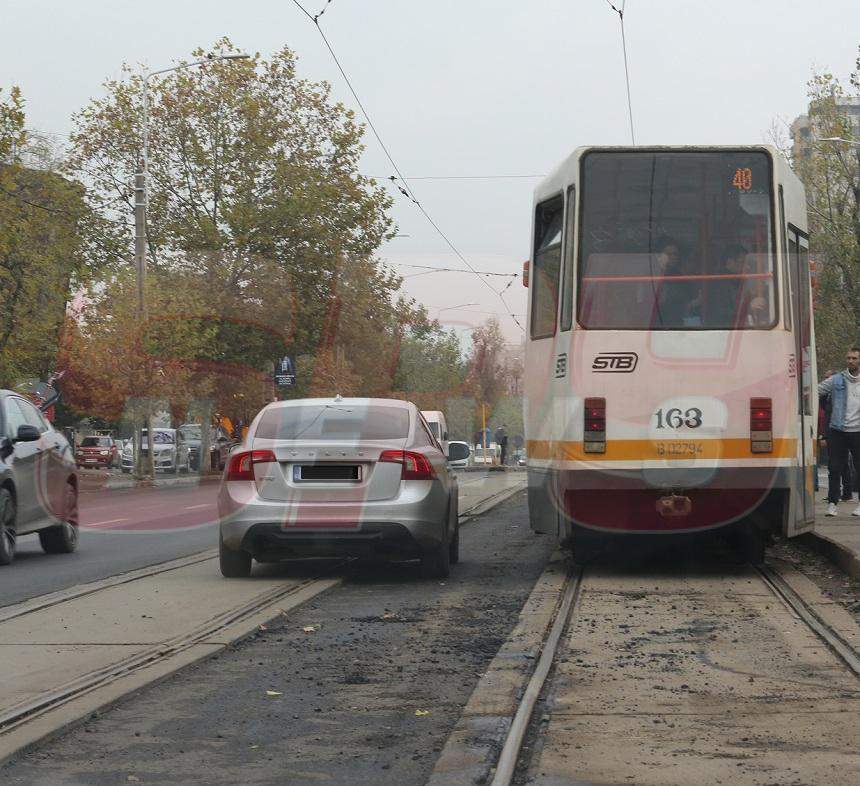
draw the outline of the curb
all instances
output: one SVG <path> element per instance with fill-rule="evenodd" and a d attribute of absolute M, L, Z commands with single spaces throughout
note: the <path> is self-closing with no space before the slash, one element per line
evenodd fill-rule
<path fill-rule="evenodd" d="M 521 609 L 515 626 L 494 657 L 472 693 L 459 719 L 445 743 L 426 786 L 460 786 L 489 783 L 490 776 L 514 718 L 521 698 L 530 680 L 561 601 L 568 578 L 567 561 L 558 549 L 552 556 Z"/>
<path fill-rule="evenodd" d="M 797 539 L 802 543 L 833 563 L 844 572 L 856 580 L 860 580 L 860 556 L 850 548 L 827 536 L 815 532 L 811 532 L 802 535 Z"/>
<path fill-rule="evenodd" d="M 80 494 L 84 494 L 97 492 L 133 489 L 181 487 L 190 487 L 221 480 L 221 474 L 211 474 L 200 476 L 195 474 L 189 476 L 173 478 L 157 478 L 150 482 L 143 482 L 130 478 L 108 476 L 107 478 L 90 476 L 78 473 Z"/>

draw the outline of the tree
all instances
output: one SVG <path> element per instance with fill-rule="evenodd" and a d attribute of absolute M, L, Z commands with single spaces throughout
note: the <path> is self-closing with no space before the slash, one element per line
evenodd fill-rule
<path fill-rule="evenodd" d="M 0 350 L 0 387 L 10 387 L 29 377 L 45 378 L 54 368 L 60 332 L 64 323 L 67 304 L 73 291 L 89 278 L 93 268 L 82 239 L 81 228 L 88 220 L 81 187 L 52 172 L 25 167 L 20 161 L 28 149 L 23 100 L 14 87 L 5 101 L 0 95 L 0 163 L 0 192 Z"/>
<path fill-rule="evenodd" d="M 847 342 L 857 343 L 860 320 L 860 147 L 838 142 L 812 142 L 801 147 L 793 163 L 806 188 L 811 234 L 811 256 L 816 262 L 817 287 L 815 307 L 816 336 L 819 369 L 842 367 Z M 832 74 L 817 74 L 809 83 L 809 112 L 810 130 L 814 139 L 833 137 L 860 142 L 853 134 L 851 124 L 838 106 L 849 93 Z M 860 97 L 860 57 L 849 81 L 854 95 Z"/>
<path fill-rule="evenodd" d="M 267 61 L 257 55 L 247 61 L 217 61 L 150 80 L 150 195 L 148 215 L 148 249 L 151 271 L 181 274 L 196 285 L 195 304 L 213 327 L 200 351 L 214 364 L 247 364 L 250 356 L 261 371 L 282 354 L 318 357 L 319 388 L 331 388 L 335 337 L 344 338 L 351 315 L 369 310 L 391 339 L 391 311 L 399 279 L 381 273 L 371 255 L 391 231 L 386 191 L 358 172 L 363 132 L 352 113 L 330 99 L 329 86 L 298 78 L 294 54 L 286 47 Z M 76 116 L 68 169 L 90 183 L 89 203 L 109 219 L 134 208 L 127 178 L 139 166 L 142 77 L 127 70 L 126 80 L 106 82 L 106 97 L 94 100 Z M 217 396 L 220 381 L 216 370 L 208 374 L 201 368 L 192 383 L 199 397 Z M 131 257 L 131 233 L 115 263 L 123 267 Z M 221 53 L 239 51 L 224 38 L 214 46 Z M 244 322 L 262 326 L 260 330 L 236 330 Z M 378 379 L 369 367 L 363 381 Z"/>
<path fill-rule="evenodd" d="M 487 321 L 472 331 L 472 345 L 469 358 L 466 386 L 478 404 L 484 404 L 491 410 L 507 389 L 503 363 L 504 340 L 498 321 L 495 317 L 490 317 Z"/>

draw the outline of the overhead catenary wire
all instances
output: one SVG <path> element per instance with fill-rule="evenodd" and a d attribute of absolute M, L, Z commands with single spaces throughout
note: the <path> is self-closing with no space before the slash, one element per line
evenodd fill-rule
<path fill-rule="evenodd" d="M 328 39 L 320 25 L 318 17 L 313 15 L 297 0 L 292 0 L 293 4 L 314 24 L 349 90 L 359 107 L 371 131 L 396 173 L 389 178 L 402 194 L 412 201 L 428 222 L 461 262 L 465 264 L 491 292 L 499 298 L 504 306 L 507 313 L 515 323 L 520 330 L 524 330 L 519 320 L 514 316 L 501 294 L 476 272 L 471 264 L 442 230 L 417 198 L 407 180 L 402 173 L 391 153 L 372 121 L 371 117 L 358 95 Z"/>

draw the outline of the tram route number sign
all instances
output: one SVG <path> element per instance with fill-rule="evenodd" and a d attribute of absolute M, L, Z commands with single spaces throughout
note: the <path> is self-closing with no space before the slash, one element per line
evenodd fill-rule
<path fill-rule="evenodd" d="M 751 191 L 753 184 L 753 180 L 752 169 L 748 167 L 743 168 L 737 168 L 732 179 L 732 185 L 739 191 Z"/>

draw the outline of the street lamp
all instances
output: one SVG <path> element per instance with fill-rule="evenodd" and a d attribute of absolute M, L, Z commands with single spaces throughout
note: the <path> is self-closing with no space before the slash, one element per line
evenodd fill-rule
<path fill-rule="evenodd" d="M 143 79 L 142 157 L 142 171 L 135 174 L 135 261 L 137 292 L 137 307 L 139 324 L 143 322 L 145 311 L 145 290 L 147 231 L 146 213 L 148 206 L 149 117 L 149 81 L 151 77 L 162 74 L 222 60 L 232 60 L 249 59 L 249 55 L 242 53 L 223 55 L 211 55 L 196 61 L 145 73 Z M 149 457 L 146 477 L 150 480 L 154 467 L 152 461 L 154 454 L 152 419 L 148 416 L 147 421 L 149 448 Z M 136 431 L 135 461 L 138 476 L 140 475 L 142 444 L 139 431 Z"/>
<path fill-rule="evenodd" d="M 816 138 L 815 141 L 822 142 L 839 142 L 851 145 L 860 147 L 860 141 L 849 140 L 839 137 L 825 137 L 821 138 Z"/>

